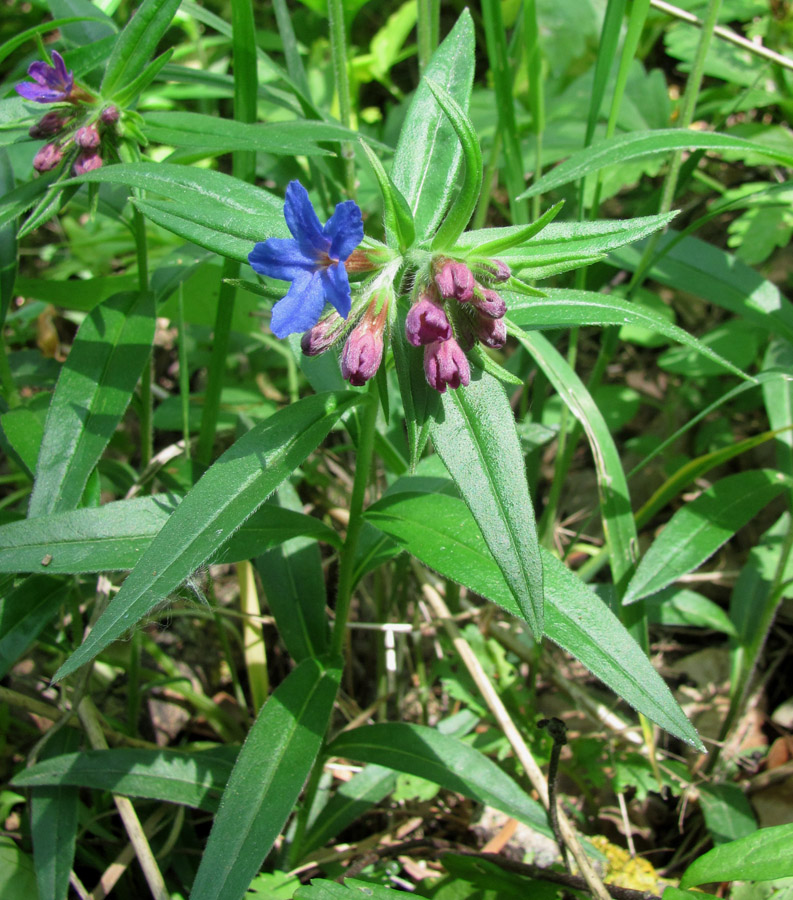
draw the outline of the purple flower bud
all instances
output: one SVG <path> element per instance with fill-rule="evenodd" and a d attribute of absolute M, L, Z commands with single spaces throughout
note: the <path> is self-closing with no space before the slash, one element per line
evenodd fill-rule
<path fill-rule="evenodd" d="M 334 311 L 331 314 L 304 333 L 301 339 L 301 346 L 303 354 L 307 356 L 316 356 L 326 351 L 335 341 L 345 327 L 345 320 Z"/>
<path fill-rule="evenodd" d="M 470 382 L 470 368 L 467 356 L 453 338 L 443 342 L 435 342 L 426 346 L 424 352 L 424 365 L 425 375 L 430 386 L 442 393 L 446 392 L 447 386 L 456 389 L 461 386 L 467 386 Z"/>
<path fill-rule="evenodd" d="M 443 307 L 434 301 L 429 293 L 422 293 L 417 301 L 409 310 L 406 321 L 406 336 L 409 343 L 416 347 L 438 341 L 446 341 L 452 337 L 452 332 L 450 324 Z"/>
<path fill-rule="evenodd" d="M 75 176 L 79 176 L 96 169 L 102 167 L 103 163 L 102 157 L 98 153 L 88 150 L 80 154 L 74 163 L 72 171 Z"/>
<path fill-rule="evenodd" d="M 381 362 L 384 349 L 384 340 L 383 333 L 387 315 L 388 303 L 383 302 L 379 313 L 375 313 L 376 301 L 372 302 L 358 324 L 346 339 L 341 358 L 341 369 L 343 378 L 355 386 L 362 386 L 375 375 Z"/>
<path fill-rule="evenodd" d="M 47 137 L 57 134 L 63 128 L 66 123 L 67 119 L 61 115 L 58 111 L 50 111 L 43 116 L 40 120 L 29 129 L 29 136 L 35 139 Z"/>
<path fill-rule="evenodd" d="M 507 333 L 506 325 L 503 318 L 492 318 L 485 316 L 478 316 L 475 326 L 476 334 L 479 340 L 486 346 L 493 349 L 500 349 L 506 343 Z"/>
<path fill-rule="evenodd" d="M 101 111 L 100 118 L 103 123 L 109 125 L 115 124 L 119 120 L 120 116 L 119 109 L 112 104 Z"/>
<path fill-rule="evenodd" d="M 493 259 L 478 261 L 473 267 L 475 274 L 483 281 L 495 283 L 505 283 L 511 276 L 511 271 L 508 265 L 500 260 Z"/>
<path fill-rule="evenodd" d="M 96 124 L 92 123 L 88 125 L 80 128 L 76 131 L 74 139 L 77 146 L 85 150 L 92 150 L 98 148 L 101 142 L 101 138 L 98 130 Z"/>
<path fill-rule="evenodd" d="M 37 153 L 33 161 L 33 166 L 35 170 L 41 173 L 49 171 L 55 168 L 61 161 L 63 157 L 63 151 L 61 147 L 55 144 L 50 143 L 41 148 Z"/>
<path fill-rule="evenodd" d="M 473 274 L 465 263 L 450 260 L 444 263 L 440 270 L 435 276 L 435 282 L 443 298 L 453 298 L 462 303 L 468 302 L 473 298 L 475 282 Z"/>
<path fill-rule="evenodd" d="M 477 291 L 472 304 L 479 312 L 493 319 L 500 319 L 506 314 L 506 304 L 497 292 L 493 290 L 480 287 Z"/>

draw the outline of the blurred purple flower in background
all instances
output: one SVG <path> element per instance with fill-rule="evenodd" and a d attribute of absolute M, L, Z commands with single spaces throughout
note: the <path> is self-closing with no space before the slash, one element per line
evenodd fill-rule
<path fill-rule="evenodd" d="M 15 86 L 17 93 L 27 100 L 40 103 L 67 102 L 71 100 L 71 96 L 74 86 L 74 77 L 72 72 L 67 71 L 64 61 L 58 52 L 53 50 L 51 55 L 53 62 L 52 66 L 45 61 L 36 61 L 30 64 L 27 75 L 36 83 L 23 82 Z"/>

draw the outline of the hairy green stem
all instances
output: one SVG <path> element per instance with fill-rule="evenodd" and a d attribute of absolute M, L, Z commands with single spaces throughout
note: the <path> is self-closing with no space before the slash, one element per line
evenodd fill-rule
<path fill-rule="evenodd" d="M 328 12 L 330 32 L 331 53 L 341 124 L 347 128 L 351 128 L 352 116 L 352 108 L 347 57 L 346 33 L 344 17 L 344 0 L 328 0 Z M 347 197 L 354 199 L 356 195 L 354 149 L 352 141 L 343 141 L 341 145 L 341 155 L 344 160 Z"/>
<path fill-rule="evenodd" d="M 379 407 L 376 384 L 372 379 L 369 389 L 369 401 L 364 410 L 361 418 L 356 465 L 351 499 L 347 532 L 340 559 L 335 621 L 332 636 L 331 649 L 334 654 L 340 655 L 343 650 L 352 594 L 355 555 L 363 522 L 362 518 L 364 498 L 371 472 L 377 416 Z"/>

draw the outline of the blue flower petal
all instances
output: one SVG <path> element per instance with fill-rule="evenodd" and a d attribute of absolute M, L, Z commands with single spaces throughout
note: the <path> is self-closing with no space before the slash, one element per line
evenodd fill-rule
<path fill-rule="evenodd" d="M 15 85 L 16 92 L 25 99 L 33 102 L 44 103 L 54 103 L 64 98 L 60 91 L 54 91 L 44 86 L 28 82 L 23 82 Z"/>
<path fill-rule="evenodd" d="M 346 318 L 350 312 L 351 304 L 351 292 L 347 273 L 343 263 L 331 265 L 321 271 L 321 277 L 325 299 L 333 305 L 341 316 Z"/>
<path fill-rule="evenodd" d="M 330 241 L 323 233 L 322 227 L 305 189 L 299 181 L 294 180 L 287 185 L 284 213 L 285 219 L 290 231 L 300 246 L 303 253 L 308 257 L 317 259 L 321 253 L 327 252 L 330 246 Z"/>
<path fill-rule="evenodd" d="M 248 260 L 253 269 L 259 274 L 285 281 L 290 281 L 306 273 L 311 274 L 316 268 L 315 260 L 304 255 L 298 242 L 292 239 L 269 238 L 266 242 L 258 242 L 248 256 Z"/>
<path fill-rule="evenodd" d="M 282 339 L 293 333 L 302 333 L 314 326 L 318 320 L 325 302 L 322 280 L 318 272 L 310 275 L 302 271 L 294 280 L 286 296 L 277 302 L 273 307 L 270 327 L 275 336 Z"/>
<path fill-rule="evenodd" d="M 323 230 L 325 237 L 330 239 L 330 246 L 329 255 L 332 259 L 344 262 L 361 242 L 363 238 L 363 225 L 361 211 L 355 202 L 351 200 L 337 205 L 333 214 L 326 224 Z"/>

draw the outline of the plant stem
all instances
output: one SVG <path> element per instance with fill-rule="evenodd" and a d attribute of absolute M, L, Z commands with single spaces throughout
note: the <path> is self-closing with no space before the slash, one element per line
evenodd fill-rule
<path fill-rule="evenodd" d="M 142 371 L 140 386 L 141 406 L 140 420 L 141 436 L 141 468 L 145 468 L 151 460 L 153 453 L 153 407 L 152 384 L 152 357 L 149 355 Z M 133 231 L 136 249 L 138 276 L 138 287 L 141 293 L 147 293 L 149 289 L 148 255 L 145 222 L 144 218 L 137 208 L 133 206 Z"/>
<path fill-rule="evenodd" d="M 357 459 L 350 503 L 349 520 L 345 541 L 341 551 L 336 606 L 336 616 L 332 636 L 331 647 L 333 654 L 342 655 L 346 632 L 346 626 L 349 615 L 352 591 L 352 582 L 357 545 L 363 523 L 362 513 L 365 494 L 371 472 L 377 416 L 379 407 L 376 384 L 373 379 L 369 386 L 369 402 L 364 409 L 360 426 Z"/>
<path fill-rule="evenodd" d="M 343 0 L 328 0 L 328 11 L 332 62 L 339 107 L 339 116 L 341 124 L 347 128 L 351 128 L 352 116 L 352 108 L 347 57 L 346 35 Z M 341 145 L 341 154 L 345 164 L 346 191 L 349 198 L 354 199 L 356 195 L 354 149 L 352 141 L 343 141 Z"/>

